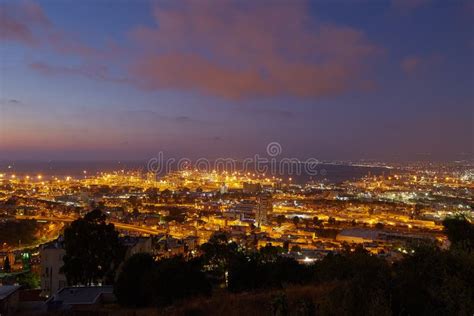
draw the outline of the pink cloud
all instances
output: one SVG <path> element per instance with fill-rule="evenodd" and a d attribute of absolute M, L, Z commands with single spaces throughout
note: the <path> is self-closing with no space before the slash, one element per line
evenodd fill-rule
<path fill-rule="evenodd" d="M 412 73 L 419 67 L 422 62 L 421 58 L 419 57 L 414 56 L 410 56 L 405 58 L 401 61 L 401 66 L 404 72 L 408 74 Z"/>
<path fill-rule="evenodd" d="M 35 62 L 28 65 L 30 68 L 44 75 L 79 75 L 87 77 L 91 79 L 98 80 L 109 81 L 113 82 L 122 83 L 128 82 L 127 78 L 120 78 L 112 76 L 107 66 L 99 65 L 86 64 L 74 67 L 62 66 L 53 65 L 41 62 Z"/>
<path fill-rule="evenodd" d="M 142 56 L 130 66 L 130 74 L 139 86 L 147 89 L 182 88 L 232 98 L 239 98 L 258 95 L 269 96 L 285 94 L 304 97 L 325 96 L 342 93 L 362 85 L 359 81 L 365 72 L 367 59 L 375 55 L 380 49 L 366 38 L 365 34 L 356 29 L 332 24 L 314 23 L 308 13 L 307 7 L 301 2 L 294 3 L 276 2 L 270 6 L 257 3 L 223 2 L 189 2 L 166 7 L 156 6 L 153 11 L 157 27 L 138 27 L 131 32 L 133 38 L 139 46 L 144 47 Z"/>
<path fill-rule="evenodd" d="M 70 54 L 86 58 L 90 58 L 103 57 L 110 54 L 98 50 L 82 42 L 75 36 L 68 34 L 52 23 L 43 10 L 39 5 L 33 2 L 28 1 L 9 4 L 0 4 L 0 40 L 13 41 L 19 42 L 29 46 L 37 47 L 40 46 L 51 49 L 59 53 L 68 55 Z"/>
<path fill-rule="evenodd" d="M 35 25 L 46 27 L 48 27 L 52 25 L 51 21 L 49 19 L 46 15 L 41 7 L 36 3 L 28 1 L 26 1 L 19 5 L 19 6 L 23 13 L 23 17 L 29 20 L 29 22 Z"/>
<path fill-rule="evenodd" d="M 0 40 L 9 40 L 18 41 L 30 45 L 34 45 L 37 43 L 35 34 L 39 28 L 46 28 L 50 26 L 50 22 L 41 8 L 37 4 L 30 2 L 24 2 L 15 5 L 11 4 L 0 4 Z"/>
<path fill-rule="evenodd" d="M 24 42 L 41 42 L 58 53 L 81 57 L 84 67 L 65 67 L 42 63 L 33 63 L 31 68 L 44 74 L 52 75 L 63 74 L 81 75 L 98 80 L 107 80 L 130 83 L 147 90 L 182 89 L 234 99 L 259 96 L 291 95 L 301 97 L 321 97 L 335 95 L 354 90 L 367 90 L 375 86 L 370 79 L 369 61 L 382 50 L 371 42 L 362 31 L 350 27 L 319 22 L 310 16 L 305 2 L 277 2 L 267 5 L 257 2 L 215 1 L 187 1 L 154 6 L 152 13 L 157 25 L 151 27 L 139 26 L 130 31 L 132 42 L 119 48 L 110 45 L 101 50 L 96 49 L 61 31 L 50 22 L 38 6 L 22 7 L 22 13 L 34 17 L 29 23 L 36 23 L 39 30 L 43 30 L 43 36 L 38 38 L 25 23 Z M 116 72 L 126 71 L 129 79 L 117 79 L 109 75 L 107 66 L 93 67 L 106 61 L 110 64 L 113 56 L 126 56 L 115 67 Z"/>
<path fill-rule="evenodd" d="M 443 58 L 438 54 L 434 54 L 427 56 L 408 56 L 402 59 L 400 64 L 401 68 L 405 73 L 409 75 L 413 75 L 430 69 L 441 62 Z"/>

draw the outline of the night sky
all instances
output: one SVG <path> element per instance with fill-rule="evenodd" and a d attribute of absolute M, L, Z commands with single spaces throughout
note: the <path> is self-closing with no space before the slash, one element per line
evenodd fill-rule
<path fill-rule="evenodd" d="M 265 151 L 266 144 L 275 140 L 282 145 L 283 155 L 301 158 L 336 159 L 425 160 L 472 159 L 474 126 L 474 6 L 472 1 L 399 0 L 273 1 L 114 1 L 110 0 L 66 1 L 0 1 L 0 159 L 43 160 L 146 159 L 163 150 L 168 156 L 241 158 Z"/>

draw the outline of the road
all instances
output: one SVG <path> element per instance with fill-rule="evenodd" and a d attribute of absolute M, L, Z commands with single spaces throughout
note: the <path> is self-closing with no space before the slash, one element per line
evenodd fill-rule
<path fill-rule="evenodd" d="M 136 232 L 153 235 L 156 235 L 165 233 L 165 230 L 159 230 L 140 226 L 113 221 L 109 221 L 109 223 L 112 223 L 117 229 L 131 231 Z M 28 219 L 48 221 L 71 222 L 77 219 L 76 218 L 68 217 L 56 217 L 38 216 L 34 216 L 16 215 L 15 218 L 19 220 L 28 220 Z"/>

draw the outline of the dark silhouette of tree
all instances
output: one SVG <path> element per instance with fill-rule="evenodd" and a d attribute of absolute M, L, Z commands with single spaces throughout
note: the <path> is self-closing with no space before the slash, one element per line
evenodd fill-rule
<path fill-rule="evenodd" d="M 132 208 L 136 208 L 142 204 L 140 199 L 136 196 L 135 195 L 131 195 L 128 199 L 128 203 L 130 204 Z"/>
<path fill-rule="evenodd" d="M 162 202 L 167 203 L 170 199 L 172 195 L 172 192 L 168 189 L 163 190 L 160 194 L 160 197 L 162 201 Z"/>
<path fill-rule="evenodd" d="M 156 263 L 150 254 L 143 253 L 139 253 L 130 257 L 123 265 L 117 280 L 114 285 L 114 292 L 121 305 L 135 307 L 143 307 L 152 305 L 154 301 L 154 289 L 155 285 L 152 279 L 156 268 Z"/>
<path fill-rule="evenodd" d="M 444 230 L 448 237 L 451 243 L 455 246 L 463 247 L 471 251 L 474 250 L 474 225 L 467 220 L 465 216 L 461 215 L 446 218 L 443 222 Z"/>
<path fill-rule="evenodd" d="M 18 282 L 23 288 L 28 289 L 36 289 L 40 288 L 40 278 L 37 274 L 30 271 L 27 272 L 22 274 L 17 278 Z"/>
<path fill-rule="evenodd" d="M 294 216 L 292 220 L 294 225 L 296 226 L 294 227 L 298 227 L 298 223 L 299 224 L 301 220 L 298 216 Z"/>
<path fill-rule="evenodd" d="M 147 195 L 148 199 L 149 199 L 154 202 L 156 202 L 159 194 L 159 189 L 157 188 L 149 188 L 145 190 L 145 194 Z"/>
<path fill-rule="evenodd" d="M 393 269 L 395 277 L 393 282 L 395 286 L 393 290 L 393 315 L 472 315 L 474 308 L 474 257 L 472 252 L 461 251 L 457 249 L 453 251 L 443 251 L 433 246 L 424 245 L 414 249 L 414 253 L 408 256 L 403 260 L 395 264 Z"/>
<path fill-rule="evenodd" d="M 283 215 L 277 215 L 279 216 L 275 216 L 277 217 L 275 218 L 278 225 L 279 226 L 283 225 L 282 224 L 285 220 L 285 216 Z"/>
<path fill-rule="evenodd" d="M 314 271 L 316 282 L 331 282 L 338 281 L 337 286 L 329 293 L 329 297 L 326 305 L 321 307 L 321 314 L 368 315 L 390 315 L 390 297 L 389 293 L 390 279 L 390 270 L 388 265 L 384 260 L 370 254 L 361 247 L 357 247 L 353 252 L 348 250 L 336 255 L 330 254 L 321 261 L 315 264 Z"/>
<path fill-rule="evenodd" d="M 125 251 L 123 245 L 119 242 L 118 233 L 115 229 L 113 224 L 107 224 L 105 215 L 100 210 L 96 209 L 87 214 L 83 218 L 73 221 L 70 226 L 65 229 L 64 236 L 64 244 L 66 253 L 63 259 L 65 263 L 61 270 L 65 273 L 68 283 L 74 285 L 78 284 L 87 285 L 101 281 L 104 283 L 112 283 L 116 269 L 123 259 Z"/>
<path fill-rule="evenodd" d="M 232 261 L 233 261 L 242 255 L 239 253 L 238 246 L 235 242 L 230 241 L 228 236 L 226 233 L 218 232 L 211 236 L 208 242 L 202 245 L 201 248 L 204 267 L 204 270 L 208 272 L 215 283 L 221 284 L 224 283 Z"/>
<path fill-rule="evenodd" d="M 379 222 L 375 224 L 375 228 L 378 229 L 383 229 L 384 228 L 384 224 Z"/>
<path fill-rule="evenodd" d="M 328 224 L 332 225 L 336 225 L 337 222 L 336 221 L 334 217 L 329 217 L 328 220 Z"/>
<path fill-rule="evenodd" d="M 164 306 L 169 305 L 178 300 L 195 296 L 206 296 L 211 294 L 211 285 L 206 276 L 201 270 L 202 263 L 199 258 L 187 261 L 181 256 L 176 256 L 169 259 L 164 259 L 158 262 L 154 276 L 155 293 L 156 304 L 159 306 Z"/>
<path fill-rule="evenodd" d="M 451 250 L 441 250 L 434 244 L 422 244 L 417 246 L 400 260 L 392 264 L 381 258 L 368 252 L 360 245 L 354 248 L 346 243 L 341 252 L 328 254 L 325 258 L 310 265 L 299 264 L 296 260 L 283 253 L 281 248 L 268 245 L 258 250 L 244 250 L 231 241 L 226 233 L 216 233 L 201 247 L 202 257 L 189 261 L 176 257 L 156 262 L 148 255 L 133 257 L 124 265 L 115 287 L 120 303 L 127 306 L 170 305 L 181 299 L 210 293 L 209 276 L 216 286 L 227 285 L 227 289 L 232 292 L 252 291 L 262 289 L 283 289 L 290 285 L 307 284 L 312 283 L 328 287 L 322 299 L 314 302 L 315 297 L 299 297 L 290 300 L 288 304 L 276 298 L 270 304 L 274 313 L 294 313 L 298 315 L 326 314 L 334 315 L 471 315 L 474 310 L 474 251 L 464 246 L 472 241 L 472 225 L 466 218 L 455 218 L 444 221 L 446 231 L 452 243 Z"/>
<path fill-rule="evenodd" d="M 6 273 L 10 273 L 11 271 L 11 266 L 10 261 L 8 256 L 6 256 L 4 261 L 3 270 Z"/>
<path fill-rule="evenodd" d="M 169 305 L 178 300 L 194 296 L 205 295 L 209 295 L 211 291 L 211 286 L 205 275 L 201 270 L 201 263 L 199 259 L 194 259 L 187 262 L 182 256 L 178 256 L 156 262 L 150 254 L 140 253 L 132 256 L 125 262 L 114 286 L 114 291 L 120 304 L 124 306 L 136 307 L 157 306 L 164 306 Z"/>
<path fill-rule="evenodd" d="M 392 310 L 394 314 L 429 315 L 472 315 L 474 308 L 474 254 L 473 250 L 474 240 L 474 226 L 462 214 L 451 218 L 446 218 L 443 222 L 445 231 L 452 244 L 450 250 L 446 251 L 441 250 L 433 244 L 421 244 L 414 248 L 412 253 L 408 255 L 401 261 L 396 263 L 393 268 L 395 286 L 393 290 Z"/>
<path fill-rule="evenodd" d="M 300 283 L 304 280 L 309 278 L 305 266 L 299 264 L 294 259 L 281 256 L 281 249 L 278 247 L 266 246 L 258 252 L 242 254 L 233 260 L 229 268 L 229 272 L 228 289 L 233 292 L 247 291 L 262 288 L 281 288 L 288 283 Z"/>
<path fill-rule="evenodd" d="M 314 217 L 313 218 L 313 225 L 318 227 L 322 227 L 323 225 L 323 221 L 321 220 L 316 216 Z"/>
<path fill-rule="evenodd" d="M 278 258 L 283 252 L 283 248 L 269 245 L 265 245 L 267 246 L 260 248 L 258 255 L 260 262 L 265 262 L 263 263 L 270 262 L 275 262 Z"/>
<path fill-rule="evenodd" d="M 291 247 L 291 252 L 299 252 L 301 251 L 301 247 L 297 245 L 295 245 Z"/>
<path fill-rule="evenodd" d="M 253 290 L 263 286 L 262 279 L 262 271 L 257 258 L 256 254 L 249 254 L 246 256 L 244 255 L 236 257 L 233 261 L 231 266 L 229 266 L 228 281 L 228 289 L 232 292 L 236 292 Z"/>

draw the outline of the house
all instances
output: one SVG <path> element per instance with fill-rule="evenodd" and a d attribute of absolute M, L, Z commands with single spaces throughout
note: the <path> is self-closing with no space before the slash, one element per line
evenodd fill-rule
<path fill-rule="evenodd" d="M 126 247 L 126 251 L 125 258 L 128 258 L 135 254 L 140 253 L 152 253 L 153 251 L 152 242 L 152 238 L 148 237 L 133 237 L 127 236 L 129 237 L 126 237 L 121 240 L 122 244 Z"/>
<path fill-rule="evenodd" d="M 41 313 L 46 311 L 45 299 L 42 295 L 42 289 L 21 289 L 19 292 L 19 303 L 18 314 L 22 315 L 26 314 L 27 315 L 33 315 Z"/>
<path fill-rule="evenodd" d="M 65 252 L 61 240 L 57 240 L 43 245 L 40 248 L 41 286 L 43 290 L 43 295 L 48 297 L 52 294 L 56 292 L 67 284 L 65 274 L 60 271 L 61 268 L 64 264 L 63 259 Z"/>
<path fill-rule="evenodd" d="M 100 306 L 106 303 L 112 303 L 116 301 L 112 286 L 98 286 L 96 287 L 64 287 L 54 294 L 46 301 L 47 309 L 48 311 L 61 310 L 90 310 Z"/>
<path fill-rule="evenodd" d="M 4 285 L 0 287 L 0 315 L 4 316 L 14 315 L 18 309 L 19 303 L 19 290 L 21 286 L 11 285 Z"/>

